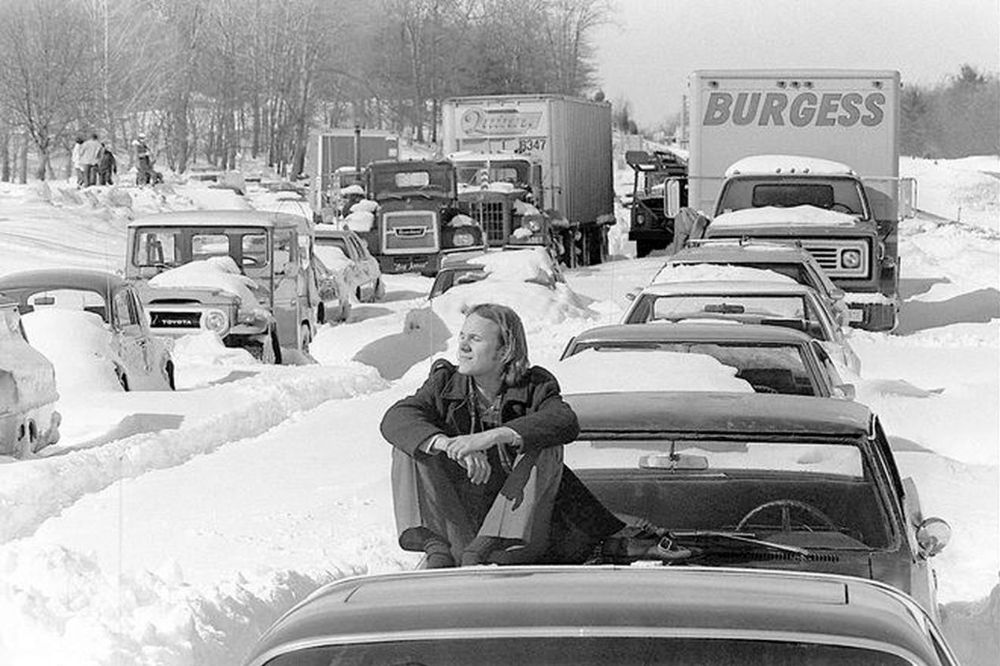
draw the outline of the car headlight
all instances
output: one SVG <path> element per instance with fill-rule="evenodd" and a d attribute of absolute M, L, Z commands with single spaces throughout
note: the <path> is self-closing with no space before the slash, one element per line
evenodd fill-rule
<path fill-rule="evenodd" d="M 851 269 L 858 268 L 861 264 L 861 258 L 862 256 L 860 251 L 855 249 L 849 249 L 843 251 L 841 255 L 841 263 L 844 268 Z"/>
<path fill-rule="evenodd" d="M 207 330 L 221 335 L 229 328 L 229 320 L 225 313 L 219 310 L 207 310 L 202 318 L 202 327 Z"/>
<path fill-rule="evenodd" d="M 472 235 L 464 233 L 456 233 L 453 237 L 453 241 L 456 247 L 461 247 L 470 246 L 474 243 L 474 239 Z"/>

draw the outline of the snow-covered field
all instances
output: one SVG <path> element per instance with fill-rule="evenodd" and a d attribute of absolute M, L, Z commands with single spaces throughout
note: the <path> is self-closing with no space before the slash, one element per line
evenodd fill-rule
<path fill-rule="evenodd" d="M 235 665 L 271 620 L 320 584 L 345 575 L 409 567 L 417 558 L 395 545 L 389 484 L 389 449 L 376 428 L 386 407 L 421 383 L 433 358 L 453 353 L 457 311 L 468 298 L 499 297 L 524 312 L 533 362 L 552 367 L 570 335 L 596 324 L 615 322 L 625 309 L 627 291 L 651 279 L 663 261 L 655 256 L 638 260 L 621 257 L 604 265 L 567 272 L 568 288 L 512 283 L 502 296 L 465 287 L 430 307 L 425 299 L 431 280 L 413 275 L 387 276 L 387 297 L 378 303 L 355 303 L 349 323 L 321 328 L 311 350 L 320 365 L 265 367 L 196 337 L 176 349 L 178 392 L 125 393 L 99 382 L 88 391 L 70 386 L 62 393 L 63 439 L 37 460 L 0 460 L 0 563 L 0 665 L 70 664 Z M 879 412 L 893 441 L 903 473 L 915 477 L 926 514 L 945 517 L 955 529 L 951 545 L 935 559 L 947 628 L 963 654 L 973 654 L 970 624 L 997 618 L 960 602 L 978 602 L 995 590 L 1000 566 L 1000 262 L 999 157 L 936 161 L 905 159 L 901 170 L 918 179 L 919 207 L 928 213 L 903 223 L 901 244 L 904 306 L 896 335 L 855 332 L 851 340 L 865 369 L 858 397 Z M 268 207 L 267 194 L 253 189 L 246 198 L 191 182 L 148 189 L 117 187 L 79 191 L 64 182 L 0 185 L 0 274 L 36 267 L 71 266 L 116 270 L 123 268 L 125 224 L 134 215 L 157 211 L 217 207 Z M 987 626 L 985 639 L 996 641 L 997 626 Z"/>

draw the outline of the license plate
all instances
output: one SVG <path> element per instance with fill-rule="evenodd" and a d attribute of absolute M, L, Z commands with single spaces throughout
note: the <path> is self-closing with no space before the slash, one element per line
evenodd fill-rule
<path fill-rule="evenodd" d="M 851 322 L 860 322 L 864 320 L 864 311 L 861 309 L 852 309 L 854 308 L 848 310 L 848 320 Z"/>

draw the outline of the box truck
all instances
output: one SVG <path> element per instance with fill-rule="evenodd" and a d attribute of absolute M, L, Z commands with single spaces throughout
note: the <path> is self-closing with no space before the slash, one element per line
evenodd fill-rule
<path fill-rule="evenodd" d="M 377 160 L 398 159 L 398 139 L 394 134 L 384 131 L 356 128 L 327 130 L 311 133 L 307 148 L 305 172 L 310 175 L 310 203 L 315 211 L 319 212 L 325 221 L 330 221 L 337 215 L 340 190 L 353 184 L 362 184 L 364 180 L 363 170 L 369 163 Z"/>
<path fill-rule="evenodd" d="M 709 238 L 752 237 L 798 243 L 813 254 L 825 271 L 847 294 L 853 324 L 872 330 L 889 330 L 897 324 L 899 271 L 898 224 L 912 204 L 913 183 L 898 178 L 898 148 L 900 77 L 897 71 L 823 70 L 705 70 L 693 72 L 689 82 L 690 115 L 689 202 L 712 219 L 705 233 Z"/>
<path fill-rule="evenodd" d="M 510 245 L 511 236 L 529 239 L 545 226 L 560 259 L 569 266 L 596 264 L 607 256 L 607 226 L 614 224 L 613 203 L 611 104 L 564 96 L 540 94 L 536 95 L 504 95 L 448 98 L 442 104 L 442 148 L 445 155 L 453 156 L 460 171 L 474 175 L 464 179 L 459 195 L 460 206 L 481 224 L 491 245 Z"/>

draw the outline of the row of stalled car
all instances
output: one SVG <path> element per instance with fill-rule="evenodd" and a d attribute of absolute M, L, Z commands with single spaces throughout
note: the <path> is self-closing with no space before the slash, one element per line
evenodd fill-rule
<path fill-rule="evenodd" d="M 313 225 L 311 219 L 285 213 L 237 210 L 180 212 L 146 216 L 130 223 L 125 277 L 102 271 L 66 268 L 25 271 L 0 276 L 0 309 L 4 323 L 0 334 L 0 455 L 27 458 L 58 441 L 61 417 L 54 407 L 58 397 L 53 359 L 69 359 L 60 369 L 59 386 L 69 385 L 79 366 L 92 365 L 90 376 L 83 373 L 84 391 L 117 386 L 125 390 L 174 390 L 177 370 L 172 356 L 173 340 L 186 334 L 215 333 L 226 346 L 243 346 L 264 362 L 278 363 L 290 349 L 308 355 L 308 346 L 319 324 L 347 321 L 353 303 L 379 300 L 386 293 L 378 264 L 356 233 L 328 225 Z"/>
<path fill-rule="evenodd" d="M 944 520 L 923 515 L 914 482 L 900 475 L 888 437 L 876 414 L 856 400 L 846 376 L 857 376 L 861 365 L 845 334 L 849 318 L 842 296 L 807 252 L 797 246 L 745 241 L 701 243 L 672 254 L 649 285 L 635 292 L 620 324 L 589 329 L 570 339 L 554 371 L 581 424 L 578 440 L 564 449 L 565 462 L 603 503 L 627 522 L 638 516 L 659 528 L 660 542 L 636 550 L 609 539 L 582 566 L 550 556 L 537 566 L 430 570 L 351 578 L 322 587 L 285 614 L 260 639 L 244 663 L 253 666 L 350 663 L 659 664 L 958 664 L 938 627 L 937 581 L 929 560 L 948 544 L 951 529 Z M 491 279 L 480 257 L 446 260 L 431 291 L 431 300 L 468 284 Z M 555 269 L 551 286 L 564 279 Z M 641 376 L 657 379 L 647 388 Z M 625 391 L 615 386 L 625 374 Z"/>

